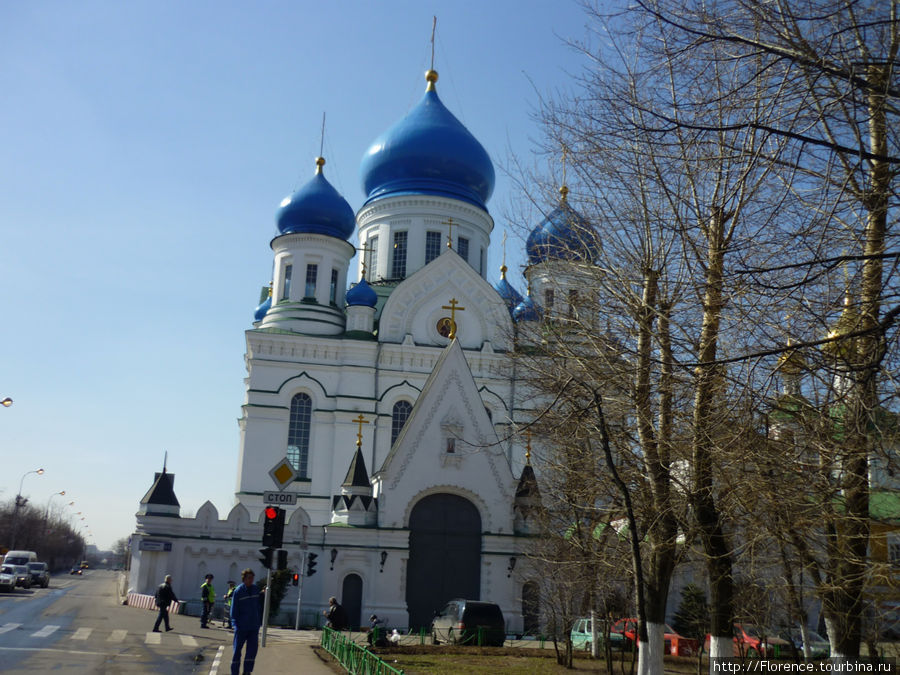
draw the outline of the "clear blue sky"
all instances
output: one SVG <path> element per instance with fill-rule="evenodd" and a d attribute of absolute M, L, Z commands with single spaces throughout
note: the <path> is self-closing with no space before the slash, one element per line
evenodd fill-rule
<path fill-rule="evenodd" d="M 2 295 L 3 345 L 0 397 L 12 396 L 15 405 L 0 411 L 0 501 L 13 498 L 24 473 L 42 466 L 46 474 L 26 478 L 23 493 L 44 507 L 53 492 L 68 491 L 55 505 L 74 500 L 101 549 L 133 531 L 135 512 L 166 452 L 183 513 L 192 514 L 209 498 L 224 517 L 233 504 L 243 392 L 245 337 L 261 289 L 270 279 L 274 215 L 280 201 L 312 176 L 319 149 L 322 112 L 326 112 L 325 174 L 356 210 L 363 203 L 357 165 L 371 142 L 421 98 L 429 62 L 432 15 L 438 16 L 435 64 L 440 98 L 485 146 L 497 167 L 497 186 L 489 206 L 496 222 L 489 259 L 492 283 L 499 279 L 500 243 L 516 188 L 501 168 L 513 153 L 530 164 L 541 130 L 530 118 L 540 94 L 567 87 L 584 62 L 562 39 L 584 37 L 585 16 L 577 2 L 528 0 L 200 2 L 166 0 L 33 2 L 0 3 L 0 254 L 5 291 Z M 513 225 L 507 246 L 512 282 L 521 290 L 521 228 Z"/>

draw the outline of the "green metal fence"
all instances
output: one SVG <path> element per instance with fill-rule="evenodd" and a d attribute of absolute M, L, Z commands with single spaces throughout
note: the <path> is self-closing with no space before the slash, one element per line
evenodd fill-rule
<path fill-rule="evenodd" d="M 321 645 L 327 651 L 352 675 L 403 675 L 404 671 L 393 667 L 384 661 L 364 647 L 357 644 L 339 632 L 326 627 L 322 633 Z"/>

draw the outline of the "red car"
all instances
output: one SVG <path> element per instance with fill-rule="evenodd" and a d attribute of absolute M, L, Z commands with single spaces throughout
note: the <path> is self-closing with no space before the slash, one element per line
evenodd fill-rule
<path fill-rule="evenodd" d="M 776 632 L 750 624 L 734 624 L 733 628 L 734 636 L 734 655 L 738 656 L 775 658 L 787 656 L 791 653 L 789 643 L 785 640 L 776 636 Z M 707 634 L 706 638 L 707 652 L 710 638 Z"/>
<path fill-rule="evenodd" d="M 664 653 L 675 656 L 692 656 L 696 654 L 699 648 L 699 642 L 695 639 L 685 637 L 679 634 L 667 624 L 664 624 Z M 611 628 L 611 633 L 621 633 L 632 645 L 639 644 L 638 621 L 635 617 L 618 620 Z"/>

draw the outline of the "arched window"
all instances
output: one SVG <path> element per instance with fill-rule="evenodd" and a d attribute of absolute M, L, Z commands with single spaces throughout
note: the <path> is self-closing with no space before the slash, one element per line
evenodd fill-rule
<path fill-rule="evenodd" d="M 391 445 L 392 447 L 403 428 L 410 415 L 413 406 L 408 401 L 398 401 L 393 407 L 392 418 Z"/>
<path fill-rule="evenodd" d="M 308 458 L 312 402 L 310 397 L 302 392 L 294 396 L 291 403 L 288 437 L 287 458 L 301 478 L 308 478 Z"/>

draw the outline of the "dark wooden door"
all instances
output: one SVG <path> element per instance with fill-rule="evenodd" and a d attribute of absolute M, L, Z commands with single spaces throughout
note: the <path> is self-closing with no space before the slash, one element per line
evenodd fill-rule
<path fill-rule="evenodd" d="M 480 600 L 481 518 L 477 508 L 465 498 L 449 494 L 437 494 L 426 497 L 416 504 L 410 516 L 410 549 L 407 575 L 406 598 L 409 615 L 409 626 L 416 629 L 430 626 L 434 613 L 450 600 L 456 598 Z"/>
<path fill-rule="evenodd" d="M 341 603 L 346 613 L 347 617 L 348 626 L 351 630 L 358 631 L 361 624 L 362 592 L 363 583 L 361 577 L 356 574 L 349 574 L 344 578 L 342 586 L 342 594 Z"/>

